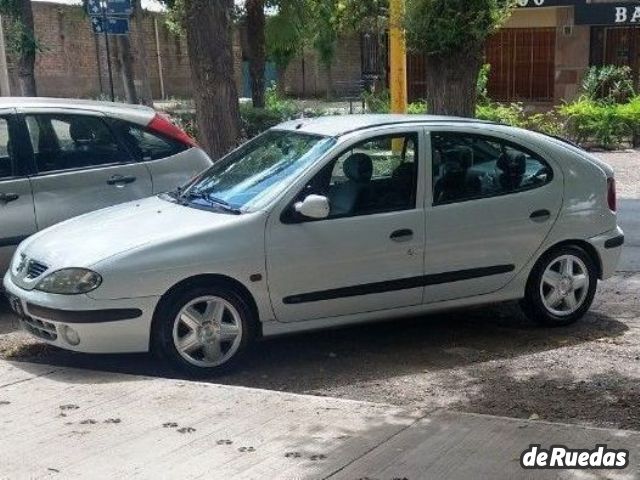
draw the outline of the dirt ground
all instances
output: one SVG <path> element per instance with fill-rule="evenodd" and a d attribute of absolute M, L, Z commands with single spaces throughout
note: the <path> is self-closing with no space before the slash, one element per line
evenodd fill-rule
<path fill-rule="evenodd" d="M 601 284 L 592 311 L 577 325 L 555 329 L 539 328 L 525 319 L 513 303 L 410 319 L 288 337 L 262 342 L 253 349 L 243 368 L 231 375 L 211 380 L 212 382 L 293 392 L 383 402 L 432 411 L 441 408 L 470 412 L 640 430 L 640 273 L 624 268 L 616 277 Z M 0 355 L 14 359 L 103 370 L 162 376 L 170 374 L 147 355 L 97 356 L 70 353 L 43 345 L 14 330 L 8 313 L 0 307 Z M 640 152 L 601 154 L 617 171 L 619 198 L 627 200 L 640 199 Z"/>

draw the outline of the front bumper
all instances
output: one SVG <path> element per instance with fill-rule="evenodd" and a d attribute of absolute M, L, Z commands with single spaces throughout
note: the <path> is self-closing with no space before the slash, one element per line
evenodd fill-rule
<path fill-rule="evenodd" d="M 85 295 L 56 295 L 34 290 L 28 291 L 14 285 L 8 272 L 4 276 L 3 285 L 13 309 L 19 314 L 21 327 L 27 332 L 45 342 L 64 349 L 88 353 L 127 353 L 148 352 L 150 343 L 150 331 L 153 312 L 160 297 L 150 297 L 114 300 L 96 300 Z M 80 342 L 76 345 L 70 341 L 68 328 L 77 333 Z"/>
<path fill-rule="evenodd" d="M 602 269 L 602 279 L 606 279 L 614 275 L 618 265 L 624 242 L 624 233 L 620 227 L 597 236 L 589 239 L 589 243 L 595 247 L 600 257 Z"/>

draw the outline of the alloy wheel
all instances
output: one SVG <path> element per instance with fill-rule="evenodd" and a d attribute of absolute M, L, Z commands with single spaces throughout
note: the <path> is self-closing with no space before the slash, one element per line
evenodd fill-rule
<path fill-rule="evenodd" d="M 552 260 L 544 271 L 540 284 L 540 293 L 543 305 L 550 313 L 559 317 L 569 316 L 580 309 L 588 295 L 590 282 L 588 269 L 583 261 L 575 255 L 565 254 Z"/>
<path fill-rule="evenodd" d="M 233 357 L 241 344 L 243 329 L 239 312 L 231 303 L 220 297 L 211 295 L 194 299 L 182 307 L 175 319 L 173 329 L 173 339 L 174 345 L 181 357 L 194 366 L 206 368 L 212 368 L 223 364 Z"/>

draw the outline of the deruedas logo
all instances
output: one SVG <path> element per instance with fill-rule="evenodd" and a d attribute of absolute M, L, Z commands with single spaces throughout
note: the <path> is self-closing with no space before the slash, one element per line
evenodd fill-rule
<path fill-rule="evenodd" d="M 548 449 L 544 449 L 538 444 L 531 444 L 528 449 L 523 452 L 520 458 L 520 463 L 522 468 L 529 469 L 625 469 L 629 464 L 629 451 L 622 449 L 620 450 L 610 449 L 605 445 L 596 445 L 595 449 L 591 450 L 587 449 L 572 449 L 562 445 L 553 445 Z"/>

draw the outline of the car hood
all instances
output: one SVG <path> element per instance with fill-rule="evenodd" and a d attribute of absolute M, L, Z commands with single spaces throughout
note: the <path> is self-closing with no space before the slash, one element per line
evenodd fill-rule
<path fill-rule="evenodd" d="M 147 245 L 167 241 L 218 228 L 236 220 L 239 216 L 223 213 L 219 213 L 184 206 L 156 197 L 127 203 L 92 212 L 66 221 L 44 230 L 26 240 L 19 248 L 19 252 L 34 260 L 45 264 L 51 270 L 70 267 L 88 267 L 121 253 Z"/>

